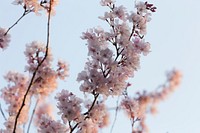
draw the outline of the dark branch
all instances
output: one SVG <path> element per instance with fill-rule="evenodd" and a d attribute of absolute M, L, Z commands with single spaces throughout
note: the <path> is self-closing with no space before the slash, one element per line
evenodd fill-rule
<path fill-rule="evenodd" d="M 50 26 L 51 10 L 51 3 L 52 1 L 50 0 L 50 4 L 48 17 L 47 28 L 47 35 L 46 50 L 45 55 L 41 62 L 40 62 L 33 73 L 31 80 L 28 86 L 28 88 L 25 94 L 20 108 L 17 114 L 15 119 L 13 133 L 16 133 L 16 130 L 18 119 L 22 110 L 25 105 L 26 97 L 27 97 L 32 85 L 33 85 L 33 81 L 34 81 L 36 75 L 39 68 L 43 63 L 47 57 L 48 55 L 49 42 L 50 38 Z"/>
<path fill-rule="evenodd" d="M 28 10 L 24 9 L 24 12 L 20 18 L 11 26 L 10 26 L 4 35 L 5 37 L 11 29 L 16 25 L 17 25 L 20 20 L 24 17 L 31 12 L 32 12 L 32 10 Z"/>

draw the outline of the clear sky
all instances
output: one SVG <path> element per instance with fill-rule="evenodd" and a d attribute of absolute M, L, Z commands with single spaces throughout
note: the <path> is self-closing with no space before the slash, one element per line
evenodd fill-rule
<path fill-rule="evenodd" d="M 146 40 L 151 43 L 151 53 L 146 57 L 142 58 L 141 63 L 141 69 L 136 73 L 134 78 L 130 81 L 135 85 L 130 89 L 137 90 L 141 90 L 145 89 L 149 91 L 154 89 L 165 81 L 165 72 L 174 68 L 176 68 L 183 72 L 183 77 L 181 85 L 178 90 L 158 106 L 159 113 L 154 116 L 148 116 L 147 122 L 150 129 L 150 133 L 199 133 L 200 131 L 199 121 L 200 117 L 200 95 L 200 77 L 199 79 L 200 71 L 200 51 L 199 53 L 200 45 L 200 19 L 199 0 L 155 0 L 151 0 L 150 3 L 154 3 L 157 7 L 157 12 L 152 15 L 152 20 L 148 25 Z M 80 39 L 81 34 L 88 29 L 99 25 L 106 26 L 106 23 L 98 19 L 98 16 L 103 15 L 107 8 L 99 6 L 99 0 L 84 0 L 80 1 L 66 0 L 60 0 L 60 4 L 57 8 L 57 15 L 52 19 L 51 38 L 51 45 L 55 60 L 62 58 L 70 64 L 70 76 L 65 83 L 60 84 L 60 89 L 68 89 L 78 94 L 79 89 L 79 85 L 76 81 L 77 74 L 84 68 L 84 65 L 87 58 L 87 47 L 83 44 L 87 43 Z M 25 49 L 25 44 L 35 40 L 46 41 L 46 20 L 45 15 L 37 16 L 30 14 L 23 19 L 19 24 L 10 31 L 12 38 L 10 45 L 6 51 L 0 53 L 0 89 L 7 85 L 2 76 L 9 70 L 15 70 L 20 72 L 24 72 L 25 58 L 23 52 Z M 0 27 L 6 28 L 12 25 L 15 21 L 23 12 L 22 8 L 11 4 L 12 0 L 3 0 L 0 5 Z M 121 131 L 129 131 L 130 125 L 129 121 L 125 121 L 124 115 L 120 114 L 113 132 L 116 133 L 121 133 Z M 122 4 L 127 7 L 130 11 L 133 6 L 134 0 L 117 0 L 117 5 Z M 2 117 L 0 114 L 0 125 L 2 125 Z M 105 133 L 110 131 L 105 129 Z"/>

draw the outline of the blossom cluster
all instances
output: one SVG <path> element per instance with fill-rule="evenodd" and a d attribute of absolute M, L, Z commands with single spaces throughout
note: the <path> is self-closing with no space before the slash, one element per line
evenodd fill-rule
<path fill-rule="evenodd" d="M 57 101 L 58 99 L 58 103 L 57 107 L 58 107 L 60 111 L 59 114 L 62 114 L 62 119 L 64 123 L 67 123 L 67 121 L 73 121 L 71 120 L 78 121 L 80 119 L 81 113 L 81 105 L 82 101 L 81 99 L 76 97 L 73 93 L 69 92 L 66 90 L 62 90 L 60 94 L 59 92 L 56 97 Z"/>
<path fill-rule="evenodd" d="M 124 6 L 117 6 L 114 0 L 101 0 L 100 5 L 108 7 L 109 10 L 103 14 L 105 15 L 98 17 L 109 25 L 109 30 L 107 31 L 100 27 L 90 29 L 83 33 L 81 38 L 87 41 L 88 53 L 89 58 L 85 65 L 84 70 L 79 73 L 77 79 L 81 84 L 79 89 L 84 93 L 85 99 L 83 100 L 67 90 L 63 90 L 54 97 L 57 101 L 58 114 L 61 115 L 61 121 L 54 119 L 52 113 L 52 106 L 44 102 L 46 98 L 58 87 L 58 79 L 63 80 L 68 76 L 68 66 L 65 61 L 59 60 L 57 63 L 57 68 L 53 69 L 53 58 L 48 40 L 46 45 L 38 41 L 34 41 L 26 45 L 25 55 L 27 60 L 27 64 L 24 71 L 28 72 L 28 77 L 20 73 L 11 71 L 6 74 L 4 78 L 8 81 L 8 85 L 1 90 L 1 97 L 8 106 L 8 118 L 5 118 L 5 129 L 1 129 L 0 133 L 6 133 L 15 132 L 19 133 L 24 132 L 22 126 L 29 122 L 30 125 L 33 119 L 39 133 L 70 133 L 74 132 L 81 133 L 98 133 L 99 129 L 103 128 L 109 124 L 109 112 L 106 102 L 109 96 L 116 97 L 123 96 L 119 108 L 123 110 L 132 121 L 132 133 L 140 133 L 148 131 L 145 122 L 147 112 L 154 113 L 156 110 L 156 104 L 162 100 L 177 88 L 180 83 L 181 77 L 181 73 L 175 69 L 167 74 L 167 82 L 163 85 L 161 90 L 149 93 L 145 91 L 142 93 L 138 93 L 132 98 L 128 96 L 127 88 L 131 85 L 126 81 L 131 77 L 133 77 L 135 72 L 140 68 L 140 59 L 142 55 L 145 56 L 150 52 L 150 43 L 145 41 L 144 37 L 147 32 L 147 24 L 151 19 L 151 13 L 157 11 L 155 6 L 146 2 L 136 2 L 136 12 L 128 12 Z M 58 3 L 58 0 L 14 0 L 13 4 L 22 6 L 24 10 L 23 16 L 30 12 L 34 12 L 39 15 L 43 9 L 49 14 L 55 14 L 55 7 Z M 0 48 L 5 49 L 10 41 L 10 36 L 5 29 L 0 28 Z M 37 101 L 32 112 L 33 117 L 29 117 L 32 99 Z M 135 129 L 134 125 L 135 121 L 140 121 Z M 47 24 L 49 27 L 50 15 L 49 15 Z"/>
<path fill-rule="evenodd" d="M 55 12 L 55 9 L 54 9 L 57 4 L 58 4 L 58 0 L 14 0 L 13 3 L 15 5 L 20 5 L 24 8 L 26 12 L 35 12 L 37 15 L 40 11 L 45 10 L 47 10 L 49 13 L 50 7 L 50 1 L 51 3 L 51 8 L 52 12 Z"/>
<path fill-rule="evenodd" d="M 43 43 L 34 41 L 32 43 L 28 44 L 27 45 L 25 52 L 24 52 L 27 58 L 27 65 L 24 69 L 29 72 L 29 76 L 26 76 L 20 73 L 11 71 L 6 74 L 4 78 L 9 82 L 8 86 L 1 89 L 1 99 L 2 97 L 7 105 L 8 103 L 8 109 L 7 111 L 9 115 L 8 120 L 11 120 L 6 122 L 5 123 L 6 128 L 8 128 L 7 124 L 11 125 L 13 126 L 9 126 L 9 130 L 13 130 L 14 119 L 18 113 L 20 108 L 21 108 L 22 103 L 25 102 L 22 110 L 20 113 L 18 120 L 18 127 L 16 128 L 20 129 L 20 125 L 22 125 L 28 122 L 30 105 L 32 97 L 35 96 L 40 99 L 46 97 L 54 91 L 57 87 L 57 80 L 59 79 L 64 80 L 68 74 L 68 66 L 65 62 L 60 60 L 57 65 L 59 67 L 55 70 L 52 69 L 52 64 L 51 64 L 53 60 L 52 55 L 50 49 L 48 51 L 48 55 L 47 57 L 45 45 Z M 26 96 L 26 99 L 24 99 L 26 93 L 29 86 L 31 86 L 29 91 Z M 35 78 L 33 79 L 32 75 L 35 75 Z M 37 117 L 41 119 L 42 116 Z M 47 114 L 47 112 L 44 113 Z M 41 61 L 44 60 L 43 62 Z M 37 112 L 40 110 L 36 111 Z"/>
<path fill-rule="evenodd" d="M 166 83 L 161 86 L 161 91 L 157 90 L 154 92 L 148 93 L 145 91 L 142 93 L 137 93 L 136 97 L 132 98 L 128 97 L 130 96 L 125 95 L 125 97 L 121 102 L 121 106 L 128 116 L 130 118 L 134 121 L 136 120 L 140 120 L 139 121 L 138 127 L 137 127 L 133 130 L 135 133 L 140 131 L 141 132 L 148 132 L 148 129 L 145 123 L 146 113 L 150 113 L 153 114 L 157 112 L 156 106 L 159 102 L 163 100 L 176 89 L 180 85 L 181 77 L 182 79 L 182 74 L 177 70 L 173 70 L 168 73 L 167 74 L 167 79 Z"/>
<path fill-rule="evenodd" d="M 8 120 L 4 123 L 4 127 L 5 125 L 6 129 L 0 129 L 0 133 L 12 133 L 13 132 L 13 128 L 15 117 L 9 117 Z M 23 133 L 23 130 L 21 128 L 17 127 L 16 129 L 16 133 Z"/>
<path fill-rule="evenodd" d="M 1 91 L 1 99 L 2 97 L 7 105 L 8 103 L 8 110 L 7 110 L 11 118 L 12 117 L 17 115 L 15 114 L 17 114 L 21 104 L 22 104 L 23 98 L 27 87 L 28 79 L 27 77 L 22 74 L 15 72 L 11 71 L 7 73 L 4 78 L 9 82 L 8 86 L 3 88 Z M 30 97 L 27 97 L 24 109 L 22 110 L 22 114 L 20 115 L 19 122 L 20 123 L 22 124 L 27 122 L 28 118 L 28 116 L 27 112 L 29 109 L 29 107 Z"/>
<path fill-rule="evenodd" d="M 121 6 L 117 7 L 113 0 L 101 0 L 102 6 L 108 6 L 110 10 L 109 12 L 105 12 L 104 16 L 98 17 L 106 22 L 107 22 L 110 27 L 110 31 L 105 31 L 101 27 L 90 29 L 82 34 L 82 39 L 87 40 L 88 52 L 89 57 L 84 70 L 78 74 L 77 81 L 82 83 L 80 87 L 80 90 L 88 94 L 92 94 L 94 97 L 93 102 L 86 104 L 85 108 L 81 107 L 82 101 L 72 93 L 66 90 L 62 90 L 56 97 L 58 100 L 58 107 L 64 123 L 68 121 L 72 131 L 77 125 L 76 131 L 81 133 L 88 132 L 94 133 L 99 131 L 97 130 L 107 125 L 109 120 L 109 116 L 107 108 L 104 101 L 100 100 L 98 96 L 102 96 L 103 99 L 109 96 L 122 95 L 125 89 L 129 84 L 126 82 L 128 78 L 133 76 L 135 71 L 139 68 L 141 54 L 146 55 L 150 52 L 150 44 L 144 40 L 144 36 L 146 33 L 146 25 L 150 20 L 150 12 L 154 12 L 148 9 L 147 3 L 141 2 L 136 5 L 137 9 L 137 13 L 128 13 L 125 7 Z M 137 101 L 130 106 L 130 100 L 124 99 L 122 105 L 127 111 L 127 106 L 131 107 L 129 107 L 131 113 L 134 109 L 134 113 L 130 116 L 138 116 L 138 111 L 139 109 Z M 83 110 L 87 110 L 84 114 Z"/>
<path fill-rule="evenodd" d="M 41 118 L 40 123 L 39 121 L 39 126 L 38 133 L 65 133 L 69 130 L 68 129 L 64 124 L 60 123 L 60 121 L 56 121 L 54 120 L 50 117 L 46 115 L 43 115 Z"/>
<path fill-rule="evenodd" d="M 39 104 L 39 107 L 38 105 L 35 111 L 34 125 L 35 124 L 37 126 L 39 126 L 39 124 L 43 116 L 45 115 L 53 119 L 54 118 L 53 115 L 53 105 L 49 103 L 45 102 L 42 100 L 41 100 L 35 105 Z"/>
<path fill-rule="evenodd" d="M 57 70 L 53 70 L 52 67 L 51 62 L 52 64 L 53 59 L 50 48 L 49 50 L 48 48 L 48 56 L 46 56 L 46 49 L 45 44 L 44 44 L 40 42 L 34 41 L 31 43 L 26 45 L 26 51 L 24 52 L 27 58 L 27 65 L 25 68 L 25 70 L 32 74 L 33 73 L 37 70 L 37 75 L 36 73 L 35 79 L 33 83 L 32 89 L 30 90 L 32 94 L 39 94 L 45 96 L 49 95 L 52 92 L 57 88 L 57 79 L 59 78 L 63 80 L 67 75 L 68 77 L 68 65 L 63 61 L 58 61 L 57 66 L 58 66 Z M 45 57 L 45 61 L 44 59 Z"/>
<path fill-rule="evenodd" d="M 109 123 L 109 114 L 106 106 L 105 103 L 101 102 L 97 102 L 93 107 L 91 111 L 89 112 L 87 117 L 90 118 L 93 123 L 94 124 L 101 128 L 106 127 Z M 91 107 L 91 106 L 92 105 L 88 106 Z"/>
<path fill-rule="evenodd" d="M 147 3 L 143 2 L 136 3 L 137 13 L 128 13 L 125 7 L 121 6 L 117 7 L 113 0 L 102 0 L 101 3 L 104 6 L 108 6 L 110 10 L 109 12 L 105 12 L 104 16 L 100 17 L 100 18 L 108 23 L 110 27 L 110 32 L 105 31 L 101 28 L 97 28 L 91 29 L 83 33 L 82 39 L 87 40 L 87 43 L 90 57 L 87 63 L 86 62 L 85 70 L 81 72 L 78 76 L 77 81 L 83 81 L 80 87 L 81 91 L 89 93 L 96 92 L 107 96 L 112 95 L 121 95 L 127 84 L 126 81 L 129 77 L 133 76 L 134 72 L 139 68 L 140 60 L 140 56 L 142 52 L 143 56 L 148 54 L 150 50 L 150 44 L 144 40 L 144 36 L 146 33 L 146 25 L 150 20 L 149 18 L 151 10 L 148 9 Z"/>

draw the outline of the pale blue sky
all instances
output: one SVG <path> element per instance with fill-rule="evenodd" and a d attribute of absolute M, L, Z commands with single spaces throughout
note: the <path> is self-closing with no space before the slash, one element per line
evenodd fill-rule
<path fill-rule="evenodd" d="M 167 0 L 163 1 L 159 0 L 151 0 L 150 3 L 154 3 L 158 8 L 156 13 L 152 15 L 152 20 L 148 25 L 146 40 L 151 43 L 151 53 L 146 57 L 142 58 L 141 63 L 141 68 L 135 75 L 134 79 L 131 80 L 135 86 L 132 87 L 133 91 L 141 89 L 152 90 L 165 81 L 165 72 L 173 68 L 179 69 L 183 74 L 183 79 L 180 88 L 165 101 L 158 105 L 159 114 L 148 117 L 147 122 L 150 129 L 150 133 L 199 133 L 200 131 L 199 123 L 200 115 L 200 99 L 199 95 L 200 91 L 200 83 L 199 79 L 200 71 L 200 63 L 199 59 L 200 55 L 199 49 L 200 27 L 200 12 L 199 8 L 200 2 L 199 0 Z M 62 58 L 70 64 L 70 76 L 65 83 L 61 83 L 60 88 L 68 89 L 78 94 L 79 84 L 75 81 L 78 73 L 83 69 L 85 61 L 87 57 L 87 47 L 83 44 L 87 43 L 80 39 L 81 34 L 88 29 L 99 25 L 106 26 L 106 23 L 98 19 L 97 17 L 102 15 L 107 8 L 99 6 L 99 0 L 87 0 L 83 1 L 64 0 L 60 0 L 60 4 L 57 8 L 57 15 L 53 18 L 52 23 L 51 45 L 55 60 Z M 30 14 L 23 19 L 19 24 L 10 31 L 12 38 L 10 45 L 6 51 L 0 53 L 0 88 L 6 86 L 6 83 L 3 79 L 3 75 L 9 70 L 24 71 L 25 59 L 23 52 L 25 48 L 25 44 L 35 40 L 45 41 L 46 33 L 46 20 L 45 16 L 35 16 L 34 14 Z M 6 28 L 13 24 L 17 18 L 21 15 L 22 11 L 21 7 L 11 5 L 12 0 L 1 1 L 0 8 L 0 27 Z M 130 125 L 129 121 L 126 121 L 122 112 L 118 118 L 114 131 L 114 133 L 120 133 L 124 131 L 130 132 Z M 133 6 L 133 0 L 117 0 L 117 5 L 124 4 L 130 11 Z M 0 114 L 0 125 L 2 125 L 2 117 Z M 109 131 L 105 129 L 105 133 Z"/>

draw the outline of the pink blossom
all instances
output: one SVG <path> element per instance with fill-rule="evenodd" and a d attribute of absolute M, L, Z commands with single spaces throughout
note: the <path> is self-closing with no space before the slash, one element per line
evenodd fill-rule
<path fill-rule="evenodd" d="M 107 125 L 108 123 L 109 115 L 106 107 L 104 103 L 100 102 L 96 102 L 98 103 L 94 105 L 92 109 L 88 114 L 88 116 L 92 121 L 92 122 L 96 124 L 100 127 L 103 127 Z M 90 109 L 91 105 L 92 104 L 87 105 L 87 107 L 89 107 Z"/>
<path fill-rule="evenodd" d="M 28 11 L 32 11 L 36 13 L 37 14 L 39 14 L 40 11 L 45 10 L 49 11 L 50 7 L 50 0 L 15 0 L 11 3 L 15 5 L 20 5 Z M 54 14 L 55 14 L 55 9 L 54 9 L 57 4 L 58 6 L 59 0 L 51 0 L 51 11 L 52 9 L 51 13 Z"/>
<path fill-rule="evenodd" d="M 66 90 L 62 90 L 60 93 L 59 92 L 55 98 L 58 100 L 58 104 L 57 106 L 59 109 L 59 114 L 63 115 L 62 116 L 62 119 L 64 123 L 67 123 L 65 122 L 75 120 L 79 119 L 79 118 L 81 114 L 81 106 L 82 100 L 74 95 L 73 93 L 69 92 Z"/>
<path fill-rule="evenodd" d="M 103 6 L 108 6 L 115 3 L 115 0 L 101 0 L 100 4 Z"/>
<path fill-rule="evenodd" d="M 85 120 L 79 124 L 79 131 L 78 129 L 77 133 L 98 133 L 98 127 L 92 120 L 88 118 L 88 119 Z"/>
<path fill-rule="evenodd" d="M 4 122 L 4 127 L 5 125 L 6 129 L 0 129 L 0 133 L 9 133 L 13 132 L 14 124 L 15 117 L 11 116 L 11 118 L 10 116 L 6 122 Z M 16 133 L 23 133 L 23 131 L 20 126 L 17 126 L 16 129 Z"/>
<path fill-rule="evenodd" d="M 0 48 L 4 50 L 5 49 L 7 48 L 10 41 L 10 34 L 5 34 L 6 32 L 6 30 L 0 27 Z"/>
<path fill-rule="evenodd" d="M 137 118 L 138 117 L 139 109 L 139 104 L 137 100 L 132 99 L 129 97 L 125 97 L 121 102 L 120 108 L 121 107 L 125 111 L 129 118 Z"/>
<path fill-rule="evenodd" d="M 39 123 L 42 118 L 42 116 L 46 114 L 48 116 L 51 118 L 55 118 L 53 116 L 53 105 L 49 103 L 45 103 L 44 101 L 39 101 L 39 105 L 40 104 L 36 109 L 35 113 L 35 117 L 34 122 L 37 127 Z"/>
<path fill-rule="evenodd" d="M 150 45 L 147 41 L 146 43 L 144 39 L 135 38 L 133 41 L 134 43 L 133 42 L 134 50 L 134 51 L 140 54 L 141 53 L 143 53 L 143 55 L 147 55 L 150 51 Z"/>
<path fill-rule="evenodd" d="M 140 1 L 138 2 L 137 2 L 135 6 L 137 9 L 137 10 L 140 14 L 148 12 L 147 11 L 145 2 Z"/>
<path fill-rule="evenodd" d="M 115 7 L 113 10 L 113 14 L 119 18 L 120 20 L 124 20 L 125 22 L 126 18 L 126 14 L 125 16 L 126 12 L 126 8 L 123 6 L 118 6 L 120 7 Z"/>
<path fill-rule="evenodd" d="M 66 133 L 69 129 L 63 124 L 59 121 L 51 120 L 53 119 L 46 115 L 43 115 L 40 120 L 39 125 L 38 133 Z"/>
<path fill-rule="evenodd" d="M 58 66 L 57 73 L 58 77 L 63 80 L 64 79 L 70 74 L 68 74 L 69 68 L 68 64 L 66 64 L 66 62 L 59 60 L 57 66 Z"/>
<path fill-rule="evenodd" d="M 33 85 L 30 91 L 33 94 L 39 94 L 42 96 L 46 96 L 52 92 L 57 88 L 57 79 L 59 78 L 62 80 L 64 80 L 67 75 L 68 77 L 68 67 L 66 63 L 62 61 L 58 61 L 58 68 L 57 70 L 53 70 L 51 65 L 53 60 L 50 48 L 48 50 L 48 57 L 46 54 L 46 48 L 44 44 L 40 42 L 34 41 L 31 43 L 26 45 L 26 51 L 24 52 L 27 57 L 27 62 L 28 64 L 25 69 L 29 71 L 30 73 L 34 73 L 39 64 L 40 66 L 37 71 Z M 45 59 L 43 62 L 41 61 L 45 58 Z"/>
<path fill-rule="evenodd" d="M 28 81 L 28 78 L 22 74 L 16 72 L 10 71 L 9 71 L 4 78 L 9 82 L 8 86 L 3 88 L 1 91 L 2 92 L 1 96 L 8 105 L 8 109 L 7 111 L 10 115 L 11 116 L 16 116 L 20 107 L 22 103 L 23 99 L 26 89 Z M 28 121 L 28 117 L 29 105 L 30 96 L 28 96 L 26 100 L 25 106 L 22 111 L 20 117 L 19 115 L 18 123 L 23 124 L 21 123 L 26 123 Z"/>

